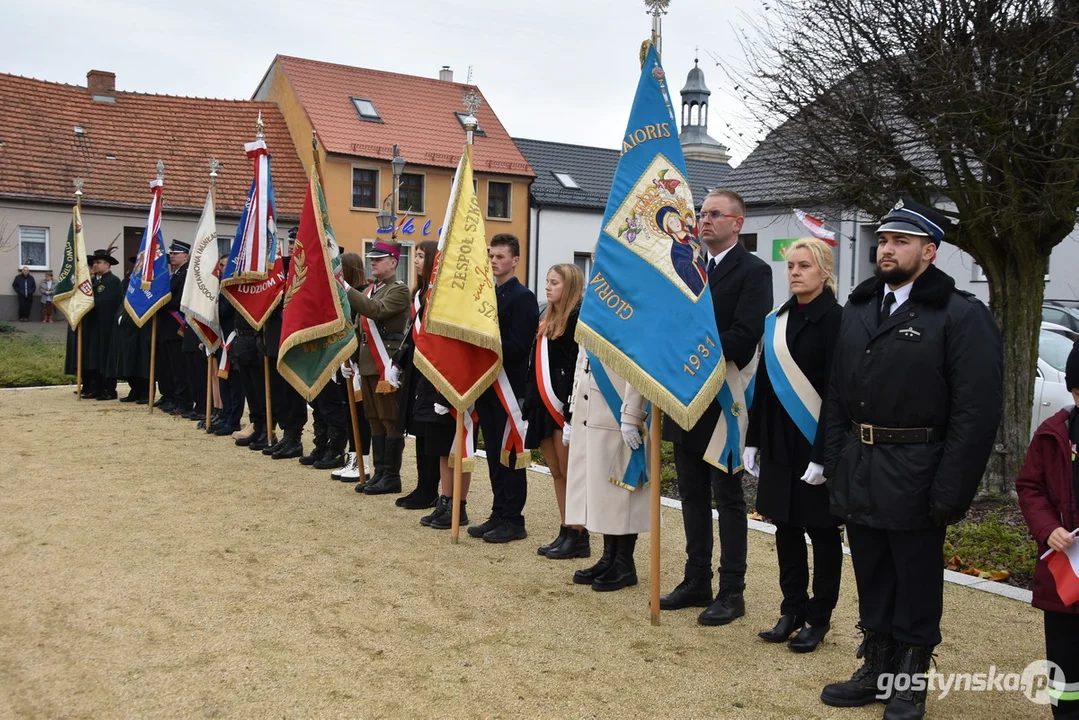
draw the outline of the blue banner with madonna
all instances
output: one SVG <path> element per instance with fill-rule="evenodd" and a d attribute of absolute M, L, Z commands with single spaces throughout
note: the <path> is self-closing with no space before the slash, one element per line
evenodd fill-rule
<path fill-rule="evenodd" d="M 600 232 L 578 322 L 577 340 L 683 428 L 691 428 L 709 406 L 724 381 L 725 368 L 706 275 L 706 254 L 697 237 L 695 208 L 677 133 L 678 119 L 671 103 L 665 77 L 655 47 L 649 44 Z"/>

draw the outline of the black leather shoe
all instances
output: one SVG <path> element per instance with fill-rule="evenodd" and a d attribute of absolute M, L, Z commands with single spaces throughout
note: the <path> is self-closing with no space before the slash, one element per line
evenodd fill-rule
<path fill-rule="evenodd" d="M 607 571 L 595 578 L 591 586 L 593 591 L 602 592 L 615 591 L 638 584 L 638 579 L 633 554 L 637 538 L 636 534 L 615 536 L 615 546 L 616 550 L 614 561 Z"/>
<path fill-rule="evenodd" d="M 437 517 L 433 518 L 428 525 L 433 529 L 452 529 L 452 498 L 448 498 L 449 501 L 444 512 Z M 469 520 L 466 510 L 467 501 L 462 500 L 460 505 L 459 526 L 465 526 L 469 525 Z"/>
<path fill-rule="evenodd" d="M 275 440 L 264 432 L 261 433 L 261 434 L 253 438 L 247 446 L 249 450 L 256 451 L 262 451 L 272 444 L 276 444 Z"/>
<path fill-rule="evenodd" d="M 468 530 L 469 535 L 476 538 L 481 538 L 487 533 L 497 528 L 503 522 L 502 519 L 490 516 L 487 521 L 476 526 L 469 527 Z"/>
<path fill-rule="evenodd" d="M 428 496 L 422 493 L 418 489 L 407 495 L 399 498 L 395 501 L 395 505 L 402 508 L 412 510 L 418 510 L 431 508 L 436 505 L 438 498 L 436 495 Z"/>
<path fill-rule="evenodd" d="M 800 630 L 788 643 L 788 648 L 794 652 L 801 653 L 813 652 L 824 638 L 830 629 L 829 623 L 817 626 L 811 626 L 807 625 Z"/>
<path fill-rule="evenodd" d="M 482 535 L 482 539 L 486 542 L 493 543 L 506 543 L 527 538 L 527 532 L 524 526 L 510 521 L 503 521 L 497 527 Z"/>
<path fill-rule="evenodd" d="M 542 545 L 537 548 L 537 552 L 539 555 L 546 556 L 548 552 L 562 544 L 566 539 L 569 529 L 567 526 L 561 526 L 560 531 L 557 537 L 549 543 Z"/>
<path fill-rule="evenodd" d="M 118 398 L 118 394 L 114 391 L 101 391 L 96 395 L 95 399 L 100 401 L 101 400 L 115 400 Z"/>
<path fill-rule="evenodd" d="M 166 397 L 161 397 L 154 403 L 154 407 L 161 409 L 163 409 L 166 404 L 171 404 Z"/>
<path fill-rule="evenodd" d="M 904 682 L 905 689 L 895 691 L 888 703 L 884 713 L 884 720 L 922 720 L 925 714 L 927 690 L 924 684 L 920 690 L 915 690 L 912 682 Z M 933 656 L 933 646 L 916 646 L 901 644 L 897 647 L 894 657 L 895 679 L 898 680 L 905 675 L 911 680 L 917 677 L 923 677 L 928 673 Z"/>
<path fill-rule="evenodd" d="M 212 429 L 215 436 L 230 436 L 235 432 L 239 432 L 242 428 L 237 425 L 233 426 L 231 425 L 223 424 L 214 429 Z"/>
<path fill-rule="evenodd" d="M 563 542 L 549 551 L 546 555 L 547 559 L 558 560 L 563 559 L 586 558 L 591 556 L 590 538 L 587 529 L 579 530 L 570 528 Z"/>
<path fill-rule="evenodd" d="M 287 437 L 283 442 L 278 444 L 270 457 L 275 460 L 300 458 L 303 454 L 303 447 L 298 433 L 291 437 Z"/>
<path fill-rule="evenodd" d="M 419 523 L 424 526 L 430 527 L 432 523 L 444 513 L 451 511 L 449 506 L 450 498 L 446 496 L 440 496 L 437 500 L 433 512 L 420 518 Z"/>
<path fill-rule="evenodd" d="M 134 403 L 138 400 L 138 396 L 136 392 L 131 392 L 119 400 L 119 402 L 124 403 Z"/>
<path fill-rule="evenodd" d="M 708 607 L 713 599 L 711 587 L 711 578 L 707 576 L 699 576 L 692 578 L 686 578 L 669 593 L 660 598 L 660 610 L 676 610 L 691 607 Z"/>
<path fill-rule="evenodd" d="M 143 405 L 149 405 L 149 400 L 148 395 L 139 395 L 137 401 L 136 399 L 136 404 Z"/>
<path fill-rule="evenodd" d="M 776 624 L 772 629 L 759 632 L 758 636 L 766 641 L 774 643 L 786 642 L 792 634 L 802 629 L 804 625 L 804 620 L 799 616 L 792 614 L 786 614 L 781 616 Z"/>
<path fill-rule="evenodd" d="M 610 535 L 603 535 L 604 547 L 603 553 L 599 561 L 591 567 L 575 571 L 572 578 L 573 583 L 577 584 L 590 585 L 594 582 L 596 578 L 603 574 L 610 568 L 614 561 L 614 557 L 617 549 L 617 544 L 618 536 Z"/>
<path fill-rule="evenodd" d="M 284 435 L 279 439 L 272 436 L 266 445 L 261 451 L 263 455 L 272 456 L 275 451 L 276 452 L 278 446 L 286 442 L 286 436 Z"/>
<path fill-rule="evenodd" d="M 265 443 L 265 432 L 263 428 L 256 426 L 251 434 L 234 440 L 234 444 L 241 447 L 249 447 L 252 443 L 261 438 L 262 442 Z"/>
<path fill-rule="evenodd" d="M 740 617 L 745 615 L 744 597 L 742 591 L 721 592 L 714 602 L 703 612 L 698 616 L 698 623 L 707 626 L 718 626 L 725 625 Z"/>

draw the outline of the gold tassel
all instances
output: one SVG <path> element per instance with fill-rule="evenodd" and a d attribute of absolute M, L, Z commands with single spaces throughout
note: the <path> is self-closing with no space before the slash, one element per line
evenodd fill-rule
<path fill-rule="evenodd" d="M 376 387 L 376 394 L 390 394 L 395 392 L 396 388 L 391 384 L 387 381 L 383 380 L 378 380 Z"/>
<path fill-rule="evenodd" d="M 532 460 L 530 451 L 526 450 L 517 456 L 516 465 L 516 470 L 526 469 L 530 467 L 532 463 L 531 460 Z"/>
<path fill-rule="evenodd" d="M 463 459 L 462 466 L 462 473 L 469 473 L 473 471 L 475 463 L 475 458 L 471 457 L 467 457 Z M 448 463 L 451 470 L 455 467 L 456 459 L 456 454 L 451 452 L 448 456 Z"/>

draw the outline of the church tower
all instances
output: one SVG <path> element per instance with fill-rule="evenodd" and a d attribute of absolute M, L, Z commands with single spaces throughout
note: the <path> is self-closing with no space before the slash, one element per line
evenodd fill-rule
<path fill-rule="evenodd" d="M 682 99 L 682 109 L 681 128 L 679 137 L 685 158 L 716 162 L 728 162 L 730 158 L 729 149 L 708 135 L 707 129 L 708 119 L 708 108 L 710 91 L 706 85 L 703 72 L 698 66 L 698 59 L 695 58 L 695 67 L 689 71 L 686 83 L 680 92 Z"/>

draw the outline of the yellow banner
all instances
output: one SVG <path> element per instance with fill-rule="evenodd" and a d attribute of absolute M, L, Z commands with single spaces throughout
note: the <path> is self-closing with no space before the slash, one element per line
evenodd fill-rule
<path fill-rule="evenodd" d="M 484 221 L 473 183 L 472 160 L 472 146 L 466 146 L 456 177 L 439 246 L 438 261 L 423 324 L 424 332 L 459 340 L 495 352 L 501 359 L 501 346 L 494 281 L 488 256 Z"/>
<path fill-rule="evenodd" d="M 76 329 L 84 315 L 94 307 L 94 296 L 85 247 L 80 208 L 76 205 L 73 209 L 73 216 L 65 247 L 63 264 L 58 278 L 54 299 L 54 305 L 67 319 L 72 329 Z"/>

